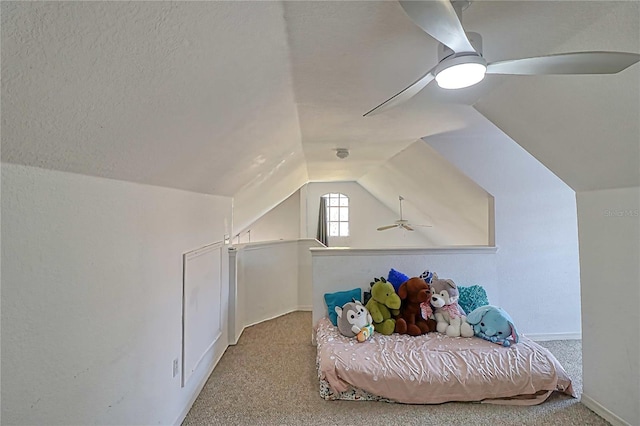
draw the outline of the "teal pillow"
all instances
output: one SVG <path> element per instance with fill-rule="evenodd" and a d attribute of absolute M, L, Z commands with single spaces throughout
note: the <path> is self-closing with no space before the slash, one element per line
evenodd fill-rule
<path fill-rule="evenodd" d="M 337 314 L 335 310 L 336 306 L 342 307 L 346 303 L 353 301 L 353 299 L 360 301 L 362 301 L 362 292 L 361 288 L 356 288 L 346 291 L 342 291 L 331 293 L 326 293 L 324 296 L 328 311 L 328 316 L 333 325 L 337 327 Z"/>
<path fill-rule="evenodd" d="M 477 308 L 489 304 L 488 298 L 486 292 L 482 286 L 478 285 L 473 285 L 466 287 L 462 286 L 458 286 L 459 296 L 458 303 L 463 310 L 468 314 Z"/>

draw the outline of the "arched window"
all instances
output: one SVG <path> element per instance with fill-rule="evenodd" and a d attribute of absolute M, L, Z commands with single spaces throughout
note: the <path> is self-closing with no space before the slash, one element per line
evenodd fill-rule
<path fill-rule="evenodd" d="M 323 196 L 326 200 L 327 210 L 327 225 L 329 232 L 329 236 L 336 237 L 345 237 L 349 236 L 349 199 L 346 195 L 338 193 L 330 193 Z"/>

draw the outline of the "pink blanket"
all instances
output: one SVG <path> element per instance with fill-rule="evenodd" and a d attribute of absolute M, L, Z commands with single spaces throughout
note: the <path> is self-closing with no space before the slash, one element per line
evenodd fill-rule
<path fill-rule="evenodd" d="M 478 338 L 453 338 L 437 333 L 414 337 L 396 334 L 385 336 L 377 333 L 369 341 L 361 343 L 342 336 L 326 317 L 319 321 L 316 330 L 317 351 L 320 379 L 326 380 L 333 391 L 337 393 L 356 388 L 378 396 L 402 403 L 421 404 L 434 404 L 452 401 L 481 401 L 486 403 L 532 405 L 542 403 L 555 389 L 575 397 L 569 376 L 550 352 L 526 337 L 522 337 L 519 343 L 506 348 Z"/>

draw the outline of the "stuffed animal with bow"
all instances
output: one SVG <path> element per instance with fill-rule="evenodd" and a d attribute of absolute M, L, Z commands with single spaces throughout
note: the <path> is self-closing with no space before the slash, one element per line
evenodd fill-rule
<path fill-rule="evenodd" d="M 431 295 L 429 287 L 424 280 L 418 277 L 412 277 L 401 285 L 398 291 L 398 295 L 402 301 L 399 314 L 396 320 L 396 324 L 395 331 L 400 334 L 408 334 L 412 336 L 416 336 L 435 331 L 436 327 L 435 320 L 422 318 L 420 303 L 428 301 Z"/>
<path fill-rule="evenodd" d="M 429 297 L 426 301 L 421 302 L 420 306 L 422 318 L 426 320 L 430 319 L 435 320 L 435 316 L 433 311 L 433 307 L 431 305 L 431 298 Z M 428 270 L 425 270 L 420 276 L 429 286 L 433 280 L 438 278 L 436 273 Z"/>
<path fill-rule="evenodd" d="M 466 315 L 458 303 L 459 292 L 455 283 L 450 279 L 440 279 L 436 277 L 430 282 L 431 294 L 431 304 L 435 309 L 435 318 L 437 322 L 437 331 L 451 337 L 472 337 L 474 332 L 471 326 L 467 321 Z"/>

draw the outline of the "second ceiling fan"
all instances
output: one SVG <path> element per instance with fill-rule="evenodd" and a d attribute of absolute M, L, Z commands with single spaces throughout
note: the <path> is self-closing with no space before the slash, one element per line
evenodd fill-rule
<path fill-rule="evenodd" d="M 603 51 L 574 52 L 487 63 L 482 54 L 482 39 L 478 33 L 466 33 L 461 22 L 462 9 L 470 4 L 469 0 L 448 0 L 408 1 L 400 0 L 400 4 L 406 13 L 421 29 L 441 43 L 439 50 L 439 63 L 400 92 L 364 114 L 368 116 L 388 110 L 410 99 L 435 79 L 440 87 L 448 89 L 457 89 L 471 86 L 481 81 L 486 74 L 537 75 L 582 74 L 615 74 L 640 61 L 640 55 L 635 53 Z"/>
<path fill-rule="evenodd" d="M 376 231 L 382 231 L 395 228 L 399 228 L 404 229 L 410 231 L 414 231 L 413 227 L 432 227 L 429 225 L 417 225 L 411 224 L 403 218 L 402 201 L 405 199 L 401 196 L 399 196 L 400 214 L 400 219 L 396 220 L 394 224 L 387 225 L 378 227 Z"/>

